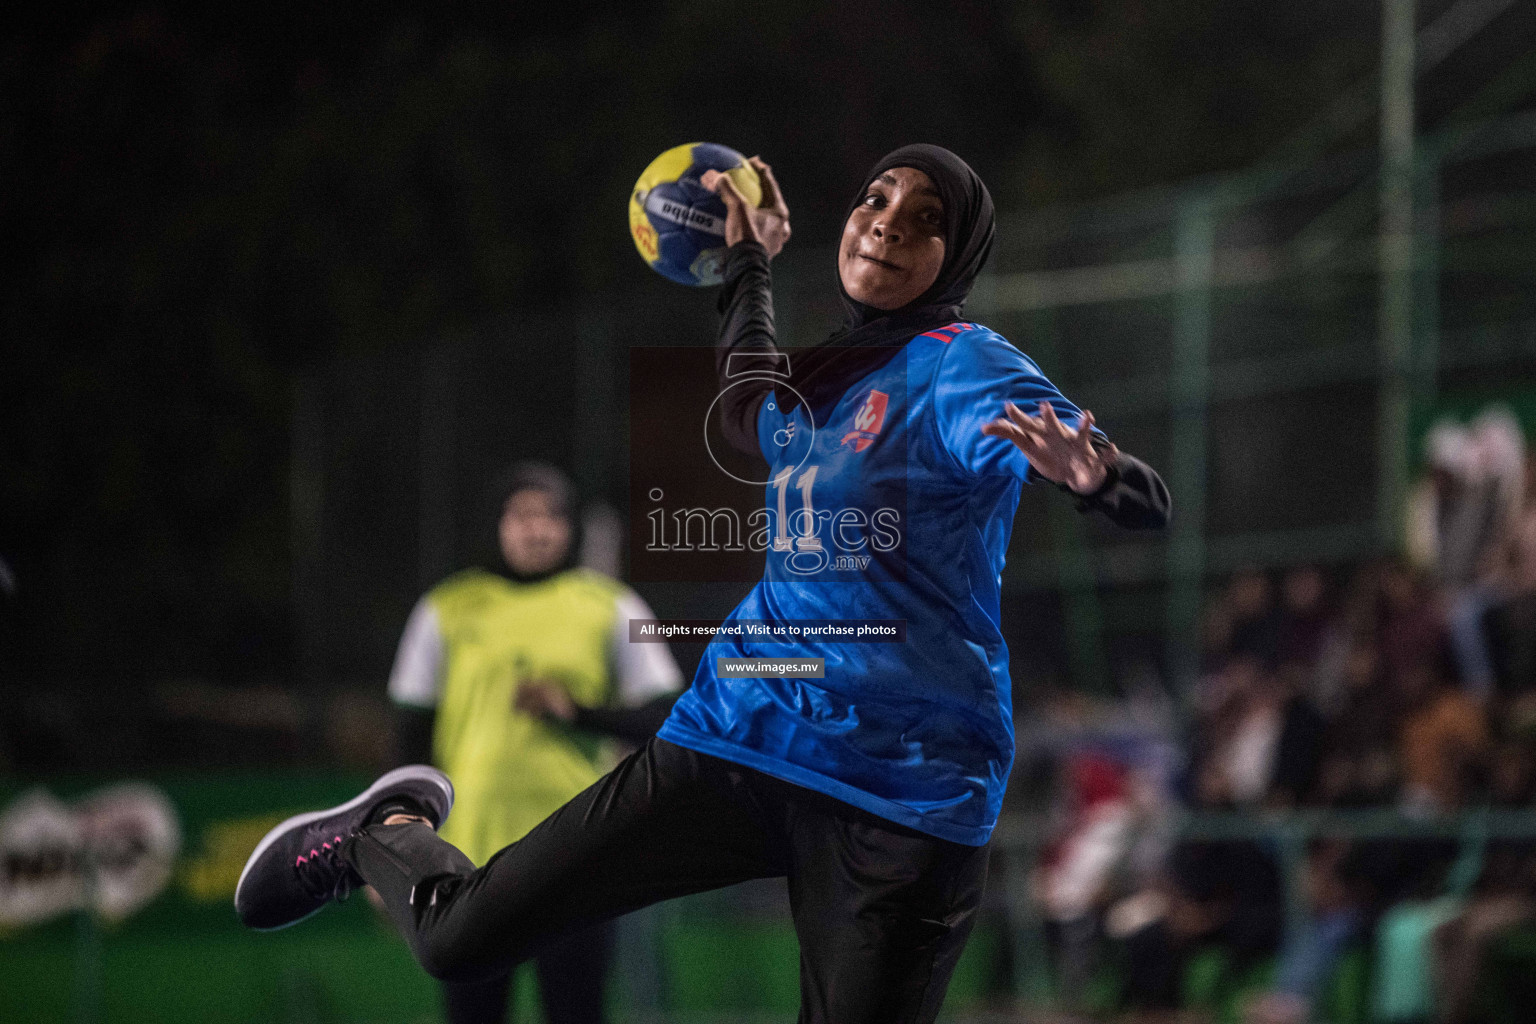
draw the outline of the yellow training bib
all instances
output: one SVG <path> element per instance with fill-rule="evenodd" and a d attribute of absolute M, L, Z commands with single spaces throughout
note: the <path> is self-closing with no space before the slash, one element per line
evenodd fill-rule
<path fill-rule="evenodd" d="M 562 686 L 578 705 L 606 705 L 612 693 L 611 648 L 620 584 L 596 573 L 577 568 L 535 583 L 518 583 L 482 570 L 470 570 L 451 576 L 428 594 L 443 637 L 445 663 L 434 734 L 434 760 L 454 781 L 457 801 L 441 834 L 478 864 L 525 833 L 598 778 L 606 769 L 598 739 L 561 725 L 548 723 L 513 707 L 520 684 L 537 678 Z"/>

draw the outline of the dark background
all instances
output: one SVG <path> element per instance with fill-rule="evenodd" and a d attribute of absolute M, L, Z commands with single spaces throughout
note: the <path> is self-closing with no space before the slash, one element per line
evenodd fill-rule
<path fill-rule="evenodd" d="M 480 513 L 477 482 L 493 463 L 521 454 L 548 457 L 573 469 L 588 496 L 625 508 L 621 351 L 632 343 L 710 344 L 713 296 L 673 286 L 645 269 L 625 234 L 622 205 L 634 177 L 657 152 L 686 140 L 718 140 L 773 163 L 794 213 L 795 249 L 811 253 L 833 240 L 850 188 L 881 153 L 911 140 L 940 142 L 969 159 L 994 191 L 1006 231 L 1029 225 L 1033 212 L 1242 167 L 1273 153 L 1354 83 L 1374 84 L 1380 32 L 1379 5 L 1318 0 L 1055 0 L 1049 3 L 785 3 L 740 7 L 695 3 L 511 5 L 499 14 L 304 12 L 258 5 L 63 5 L 21 16 L 0 41 L 0 221 L 6 237 L 0 311 L 0 556 L 15 574 L 0 633 L 0 681 L 12 695 L 0 763 L 22 768 L 176 757 L 194 722 L 227 717 L 259 739 L 257 759 L 348 755 L 313 703 L 348 686 L 380 692 L 397 631 L 421 586 L 470 557 Z M 1213 460 L 1304 464 L 1311 437 L 1286 439 L 1288 419 L 1351 419 L 1367 391 L 1342 385 L 1304 412 L 1254 403 L 1213 415 Z M 1429 125 L 1532 42 L 1530 10 L 1515 10 L 1420 85 L 1420 121 Z M 1300 495 L 1287 513 L 1241 475 L 1221 519 L 1301 519 L 1319 503 Z M 1059 360 L 1078 384 L 1135 370 L 1134 339 L 1074 370 L 1071 332 Z M 430 415 L 448 401 L 457 427 L 429 445 L 388 425 L 400 407 Z M 662 614 L 696 615 L 731 601 L 726 589 L 648 594 Z M 808 340 L 832 325 L 830 272 L 805 301 Z M 155 708 L 180 710 L 128 738 L 82 725 L 93 716 L 134 723 Z M 445 547 L 417 553 L 417 522 L 435 515 L 458 525 Z M 1324 481 L 1338 504 L 1368 501 L 1367 478 L 1341 471 Z M 329 526 L 305 535 L 310 481 L 322 479 Z M 1165 431 L 1122 418 L 1149 457 L 1167 456 Z M 422 465 L 446 451 L 455 488 L 434 494 Z M 1370 119 L 1335 141 L 1341 151 L 1375 146 Z M 1422 3 L 1421 24 L 1449 3 Z"/>

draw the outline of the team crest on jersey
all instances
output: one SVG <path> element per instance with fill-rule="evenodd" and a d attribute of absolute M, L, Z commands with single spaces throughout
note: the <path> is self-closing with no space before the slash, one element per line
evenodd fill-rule
<path fill-rule="evenodd" d="M 888 394 L 872 389 L 853 417 L 853 429 L 844 435 L 841 441 L 842 445 L 852 445 L 854 452 L 861 452 L 870 446 L 883 427 L 888 401 Z"/>

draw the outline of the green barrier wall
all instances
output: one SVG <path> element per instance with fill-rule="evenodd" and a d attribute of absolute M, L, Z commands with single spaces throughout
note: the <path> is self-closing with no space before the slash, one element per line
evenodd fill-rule
<path fill-rule="evenodd" d="M 0 935 L 0 1019 L 23 1021 L 263 1022 L 288 1020 L 410 1022 L 435 1020 L 436 992 L 396 935 L 360 896 L 290 931 L 259 935 L 246 932 L 233 917 L 232 893 L 245 858 L 266 829 L 290 813 L 347 799 L 365 780 L 333 777 L 209 777 L 154 780 L 175 806 L 181 819 L 183 850 L 167 889 L 146 908 L 122 923 L 105 923 L 81 914 Z M 102 780 L 61 780 L 45 784 L 50 793 L 67 800 L 91 789 Z M 0 791 L 5 804 L 29 786 L 13 782 Z"/>
<path fill-rule="evenodd" d="M 232 894 L 247 855 L 268 828 L 293 812 L 346 800 L 367 782 L 363 778 L 221 775 L 152 779 L 178 809 L 184 844 L 171 883 L 153 903 L 124 922 L 110 925 L 79 913 L 27 928 L 0 933 L 0 1021 L 85 1023 L 226 1024 L 269 1022 L 416 1024 L 439 1021 L 436 986 L 413 962 L 404 944 L 360 894 L 291 930 L 256 935 L 239 927 L 232 910 Z M 631 929 L 610 989 L 614 1020 L 794 1019 L 798 1003 L 798 950 L 789 921 L 777 915 L 721 913 L 724 901 L 702 897 L 670 904 L 643 929 Z M 947 1006 L 949 1013 L 975 1006 L 982 997 L 987 966 L 996 951 L 998 933 L 979 929 L 958 969 Z M 67 802 L 112 779 L 48 780 L 47 791 Z M 518 986 L 518 1022 L 538 1019 L 535 988 L 524 979 Z M 0 808 L 36 783 L 0 783 Z M 637 963 L 656 977 L 635 978 Z"/>

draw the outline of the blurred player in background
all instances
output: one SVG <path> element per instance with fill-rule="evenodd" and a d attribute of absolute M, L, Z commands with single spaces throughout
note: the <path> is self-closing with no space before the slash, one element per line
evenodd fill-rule
<path fill-rule="evenodd" d="M 493 487 L 495 538 L 481 566 L 452 575 L 421 598 L 407 622 L 388 687 L 397 711 L 398 763 L 429 762 L 447 771 L 457 787 L 456 810 L 441 834 L 480 865 L 595 781 L 609 765 L 600 739 L 611 736 L 638 745 L 653 735 L 669 713 L 684 680 L 665 643 L 629 643 L 627 620 L 654 616 L 641 598 L 618 582 L 574 564 L 578 550 L 573 487 L 560 471 L 538 463 L 517 464 Z M 612 923 L 603 921 L 548 948 L 534 960 L 547 1024 L 597 1024 L 603 1020 L 604 983 L 613 947 Z M 443 983 L 448 1024 L 499 1024 L 507 1015 L 512 974 L 504 973 L 487 981 Z"/>
<path fill-rule="evenodd" d="M 291 818 L 262 839 L 237 887 L 236 906 L 248 926 L 274 929 L 298 921 L 364 881 L 376 888 L 425 969 L 442 978 L 493 976 L 575 930 L 661 900 L 763 877 L 785 877 L 801 955 L 801 1021 L 807 1024 L 927 1024 L 935 1019 L 981 903 L 988 853 L 1014 751 L 1008 652 L 999 628 L 1001 573 L 1022 485 L 1044 478 L 1124 527 L 1160 528 L 1169 518 L 1169 495 L 1153 470 L 1112 446 L 1019 349 L 991 330 L 958 317 L 994 242 L 992 198 L 975 172 L 949 150 L 920 144 L 889 153 L 862 182 L 843 224 L 837 266 L 847 323 L 831 340 L 796 357 L 788 382 L 770 376 L 779 365 L 768 262 L 789 237 L 788 209 L 767 164 L 753 160 L 764 184 L 762 205 L 750 208 L 727 178 L 702 176 L 729 208 L 719 356 L 724 434 L 770 464 L 764 510 L 783 509 L 792 476 L 801 529 L 781 515 L 762 578 L 725 621 L 865 618 L 906 621 L 905 642 L 860 644 L 808 638 L 758 643 L 743 630 L 719 633 L 658 736 L 481 868 L 433 832 L 452 808 L 452 782 L 423 766 L 388 774 L 346 805 Z M 724 658 L 820 658 L 825 676 L 734 676 L 718 666 Z M 853 544 L 863 554 L 835 566 L 821 562 L 832 543 Z M 818 512 L 833 516 L 841 532 L 817 535 Z M 899 528 L 859 543 L 859 527 Z"/>

